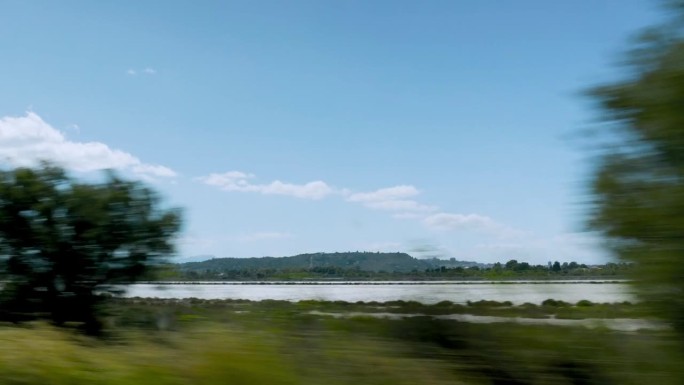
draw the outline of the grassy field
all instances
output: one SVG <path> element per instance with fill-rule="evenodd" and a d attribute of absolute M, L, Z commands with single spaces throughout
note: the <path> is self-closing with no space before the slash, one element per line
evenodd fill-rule
<path fill-rule="evenodd" d="M 684 376 L 676 346 L 667 330 L 648 330 L 626 333 L 607 330 L 557 326 L 534 326 L 511 323 L 476 324 L 434 319 L 426 315 L 399 319 L 375 318 L 372 313 L 392 311 L 403 314 L 416 313 L 483 312 L 512 314 L 517 309 L 498 303 L 480 303 L 461 307 L 446 303 L 428 306 L 408 302 L 353 304 L 308 301 L 297 303 L 274 301 L 160 301 L 136 299 L 116 303 L 109 308 L 108 326 L 104 338 L 96 339 L 84 336 L 72 329 L 58 329 L 44 323 L 0 327 L 0 384 L 11 384 L 374 384 L 677 384 Z M 637 305 L 610 305 L 619 310 L 606 313 L 608 305 L 574 306 L 556 304 L 556 310 L 572 313 L 575 319 L 583 312 L 603 312 L 608 315 L 639 314 Z M 341 318 L 314 313 L 346 311 L 367 312 L 356 316 Z"/>

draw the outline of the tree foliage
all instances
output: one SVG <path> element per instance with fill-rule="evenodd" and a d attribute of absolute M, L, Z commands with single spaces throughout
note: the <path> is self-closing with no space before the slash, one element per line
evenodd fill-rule
<path fill-rule="evenodd" d="M 592 183 L 593 203 L 590 225 L 607 236 L 609 246 L 620 259 L 639 264 L 637 280 L 640 295 L 657 306 L 657 310 L 668 317 L 680 331 L 684 331 L 684 235 L 684 33 L 684 1 L 672 2 L 672 17 L 666 23 L 643 33 L 628 56 L 626 76 L 620 80 L 594 89 L 591 94 L 602 112 L 609 129 L 609 142 L 600 157 Z"/>
<path fill-rule="evenodd" d="M 348 269 L 366 271 L 408 272 L 444 266 L 449 267 L 477 265 L 473 262 L 459 261 L 454 259 L 444 260 L 434 258 L 430 259 L 417 259 L 405 253 L 395 252 L 391 253 L 381 252 L 358 251 L 354 252 L 311 253 L 285 257 L 236 258 L 215 258 L 200 262 L 190 262 L 183 264 L 182 269 L 188 271 L 225 270 L 237 270 L 272 269 L 278 270 L 289 269 L 310 269 L 316 267 Z"/>
<path fill-rule="evenodd" d="M 464 261 L 432 259 L 423 260 L 414 258 L 402 253 L 357 253 L 311 254 L 288 257 L 273 258 L 269 257 L 244 259 L 230 258 L 220 258 L 199 262 L 192 262 L 168 266 L 164 280 L 208 281 L 218 280 L 233 281 L 303 281 L 310 280 L 389 281 L 456 280 L 545 280 L 568 279 L 612 279 L 625 278 L 633 268 L 632 264 L 610 264 L 589 266 L 575 262 L 554 263 L 555 269 L 547 265 L 533 265 L 515 260 L 491 265 L 479 264 Z M 406 262 L 421 263 L 420 269 L 405 270 Z M 376 260 L 371 264 L 357 263 L 367 258 Z M 300 257 L 306 256 L 306 265 Z M 309 259 L 315 255 L 319 258 L 313 260 Z"/>
<path fill-rule="evenodd" d="M 95 306 L 103 294 L 119 292 L 115 284 L 133 281 L 145 274 L 151 267 L 172 253 L 174 249 L 172 241 L 180 226 L 180 216 L 178 210 L 161 210 L 159 198 L 154 192 L 138 183 L 122 180 L 111 172 L 103 183 L 82 183 L 70 177 L 60 168 L 44 163 L 40 168 L 21 168 L 0 172 L 0 265 L 7 283 L 2 293 L 3 311 L 10 315 L 46 316 L 59 323 L 69 320 L 90 322 L 94 320 Z"/>

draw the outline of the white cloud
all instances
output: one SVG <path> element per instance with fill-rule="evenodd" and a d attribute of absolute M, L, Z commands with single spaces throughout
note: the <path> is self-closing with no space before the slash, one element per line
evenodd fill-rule
<path fill-rule="evenodd" d="M 348 194 L 347 201 L 362 204 L 367 207 L 373 209 L 389 211 L 402 212 L 403 217 L 415 213 L 428 213 L 437 210 L 436 206 L 425 205 L 411 199 L 406 199 L 420 194 L 420 191 L 413 186 L 409 185 L 400 185 L 392 187 L 379 189 L 371 192 L 353 193 Z"/>
<path fill-rule="evenodd" d="M 141 164 L 136 165 L 131 168 L 134 173 L 141 175 L 152 175 L 162 177 L 172 177 L 177 176 L 176 172 L 167 167 L 159 165 Z"/>
<path fill-rule="evenodd" d="M 481 229 L 488 229 L 500 226 L 490 218 L 476 214 L 467 214 L 469 215 L 446 213 L 437 213 L 424 218 L 423 223 L 430 228 L 441 230 Z"/>
<path fill-rule="evenodd" d="M 222 174 L 214 173 L 206 177 L 199 178 L 200 180 L 209 185 L 220 187 L 229 191 L 240 191 L 237 186 L 244 187 L 248 185 L 247 180 L 256 177 L 252 174 L 248 174 L 237 171 L 231 171 Z"/>
<path fill-rule="evenodd" d="M 230 171 L 223 173 L 214 173 L 197 179 L 205 184 L 217 187 L 225 191 L 246 192 L 253 192 L 268 195 L 284 195 L 307 199 L 321 199 L 332 194 L 344 196 L 348 202 L 359 203 L 371 209 L 400 212 L 407 216 L 413 213 L 427 213 L 437 210 L 437 206 L 428 206 L 406 198 L 420 194 L 414 186 L 403 185 L 380 189 L 372 192 L 353 193 L 348 189 L 336 189 L 321 181 L 315 181 L 304 184 L 297 184 L 287 183 L 276 180 L 267 184 L 252 183 L 252 180 L 256 178 L 254 174 L 237 171 Z"/>
<path fill-rule="evenodd" d="M 34 166 L 40 161 L 45 160 L 52 161 L 74 171 L 86 172 L 105 169 L 128 170 L 143 178 L 160 177 L 173 177 L 177 174 L 168 167 L 143 163 L 141 160 L 129 153 L 111 148 L 102 142 L 82 142 L 70 141 L 64 133 L 52 127 L 34 112 L 27 112 L 26 116 L 18 117 L 6 117 L 0 118 L 0 161 L 15 166 Z"/>
<path fill-rule="evenodd" d="M 419 190 L 411 185 L 400 185 L 376 190 L 369 192 L 353 192 L 348 189 L 335 189 L 320 180 L 300 185 L 281 182 L 277 180 L 267 184 L 254 183 L 255 175 L 239 171 L 231 171 L 224 173 L 214 173 L 197 179 L 204 183 L 227 191 L 285 195 L 306 199 L 321 199 L 331 194 L 342 195 L 347 202 L 360 204 L 367 208 L 376 210 L 389 211 L 394 219 L 398 219 L 419 221 L 429 229 L 440 231 L 472 230 L 493 234 L 500 237 L 510 237 L 520 234 L 520 232 L 499 223 L 486 216 L 475 214 L 458 214 L 438 212 L 439 206 L 427 205 L 423 204 L 411 198 L 420 194 Z"/>
<path fill-rule="evenodd" d="M 477 214 L 460 214 L 439 212 L 425 217 L 422 221 L 425 226 L 433 230 L 444 231 L 476 231 L 489 233 L 502 238 L 506 238 L 519 237 L 525 235 L 523 231 L 509 227 L 496 221 L 489 217 Z"/>
<path fill-rule="evenodd" d="M 298 185 L 281 182 L 277 180 L 267 185 L 261 186 L 262 192 L 265 194 L 270 194 L 291 195 L 299 198 L 314 199 L 321 199 L 334 191 L 327 184 L 321 181 L 315 181 L 307 183 L 303 185 Z"/>
<path fill-rule="evenodd" d="M 221 174 L 215 173 L 198 179 L 206 184 L 218 187 L 225 191 L 252 192 L 260 193 L 266 195 L 282 195 L 291 196 L 304 199 L 312 199 L 316 200 L 321 199 L 333 193 L 334 189 L 321 181 L 314 181 L 303 184 L 297 184 L 285 183 L 277 180 L 267 184 L 254 184 L 249 181 L 255 178 L 254 174 L 249 174 L 238 171 L 232 171 Z"/>
<path fill-rule="evenodd" d="M 348 196 L 347 200 L 353 202 L 373 202 L 397 200 L 412 197 L 417 195 L 421 192 L 413 186 L 409 185 L 400 185 L 392 187 L 380 189 L 372 192 L 360 193 L 354 193 Z"/>
<path fill-rule="evenodd" d="M 146 75 L 156 75 L 157 71 L 153 68 L 149 67 L 147 67 L 141 70 L 131 68 L 126 71 L 126 74 L 130 76 L 135 76 L 139 74 Z"/>

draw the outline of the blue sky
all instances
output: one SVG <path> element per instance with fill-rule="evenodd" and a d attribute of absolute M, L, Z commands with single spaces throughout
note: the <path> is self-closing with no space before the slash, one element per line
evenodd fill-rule
<path fill-rule="evenodd" d="M 2 1 L 0 85 L 0 160 L 4 166 L 29 165 L 43 158 L 52 159 L 85 178 L 103 168 L 115 168 L 128 177 L 142 179 L 162 193 L 167 204 L 184 208 L 186 222 L 179 244 L 179 256 L 213 255 L 219 257 L 281 256 L 320 251 L 404 251 L 419 257 L 435 256 L 489 262 L 515 259 L 537 263 L 557 260 L 606 261 L 596 238 L 582 231 L 584 184 L 590 164 L 573 134 L 589 126 L 596 115 L 581 91 L 619 75 L 616 65 L 629 37 L 662 17 L 655 2 L 638 0 L 572 1 L 224 1 L 220 2 L 156 1 L 15 1 Z"/>

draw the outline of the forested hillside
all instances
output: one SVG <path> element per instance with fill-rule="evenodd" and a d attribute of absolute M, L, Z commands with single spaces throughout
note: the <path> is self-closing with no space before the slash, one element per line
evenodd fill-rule
<path fill-rule="evenodd" d="M 522 279 L 548 279 L 625 278 L 635 267 L 631 265 L 610 263 L 590 266 L 573 262 L 555 262 L 542 265 L 533 265 L 515 260 L 504 263 L 486 264 L 448 259 L 418 259 L 404 253 L 349 252 L 341 253 L 318 253 L 304 254 L 288 257 L 238 258 L 215 258 L 200 262 L 179 263 L 170 267 L 158 280 L 222 280 L 232 281 L 251 280 L 317 280 L 337 279 L 360 280 L 470 280 L 486 279 L 499 280 Z"/>
<path fill-rule="evenodd" d="M 267 270 L 294 270 L 318 268 L 337 268 L 347 270 L 356 270 L 374 272 L 400 272 L 423 271 L 427 269 L 444 266 L 451 267 L 468 267 L 481 265 L 474 262 L 458 261 L 454 259 L 449 260 L 431 259 L 417 259 L 405 253 L 352 252 L 338 252 L 334 253 L 319 253 L 303 254 L 287 257 L 237 258 L 216 258 L 200 262 L 191 262 L 179 264 L 179 269 L 186 272 L 223 271 Z"/>

